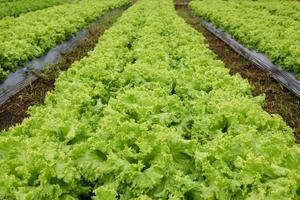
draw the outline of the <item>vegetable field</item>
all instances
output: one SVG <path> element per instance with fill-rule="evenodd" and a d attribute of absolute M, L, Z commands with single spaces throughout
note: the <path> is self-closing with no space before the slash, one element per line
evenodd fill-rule
<path fill-rule="evenodd" d="M 56 5 L 58 5 L 67 3 L 71 3 L 75 0 L 25 0 L 11 1 L 3 0 L 5 1 L 0 1 L 0 19 L 9 16 L 16 17 L 24 13 L 26 13 L 32 11 L 38 10 Z"/>
<path fill-rule="evenodd" d="M 66 71 L 61 73 L 55 83 L 55 89 L 48 93 L 43 104 L 30 107 L 29 116 L 21 123 L 0 132 L 0 199 L 37 200 L 35 199 L 64 200 L 81 199 L 108 200 L 195 199 L 300 199 L 300 147 L 295 142 L 293 131 L 278 114 L 270 114 L 263 109 L 264 95 L 252 96 L 253 87 L 239 75 L 231 75 L 225 65 L 210 49 L 205 37 L 190 26 L 177 14 L 172 0 L 139 0 L 123 13 L 116 23 L 100 37 L 96 46 L 86 57 L 75 63 Z M 113 9 L 129 3 L 127 0 L 82 0 L 69 4 L 65 4 L 27 13 L 15 18 L 9 17 L 0 20 L 0 65 L 3 70 L 3 77 L 33 58 L 42 55 L 50 48 L 72 36 L 87 24 Z M 209 10 L 218 9 L 217 14 L 204 14 L 220 23 L 236 23 L 230 17 L 226 18 L 227 9 L 237 9 L 235 5 L 238 0 L 227 1 L 215 0 L 196 0 L 189 5 L 199 15 Z M 258 1 L 250 9 L 258 10 L 257 6 L 263 10 L 266 1 Z M 281 17 L 282 10 L 274 11 L 277 5 L 274 0 L 270 9 Z M 279 61 L 291 63 L 297 63 L 289 53 L 289 57 Z M 242 17 L 231 17 L 241 22 Z M 241 1 L 241 5 L 253 3 Z M 295 12 L 295 25 L 298 16 Z"/>
<path fill-rule="evenodd" d="M 300 17 L 300 4 L 296 1 L 281 1 L 277 0 L 267 1 L 262 0 L 257 1 L 237 0 L 224 1 L 222 0 L 204 0 L 199 1 L 195 0 L 189 5 L 195 14 L 213 22 L 218 27 L 229 33 L 242 43 L 249 47 L 257 50 L 268 55 L 273 62 L 280 65 L 284 68 L 297 74 L 298 78 L 300 73 Z"/>
<path fill-rule="evenodd" d="M 25 63 L 36 57 L 43 55 L 45 51 L 53 47 L 63 41 L 67 39 L 90 23 L 103 15 L 107 11 L 125 4 L 129 2 L 127 0 L 105 1 L 99 0 L 95 1 L 89 0 L 82 0 L 77 3 L 71 4 L 65 4 L 60 6 L 56 6 L 34 12 L 30 12 L 17 18 L 6 18 L 0 21 L 0 80 L 5 79 L 10 72 L 15 70 L 19 67 L 23 67 Z"/>

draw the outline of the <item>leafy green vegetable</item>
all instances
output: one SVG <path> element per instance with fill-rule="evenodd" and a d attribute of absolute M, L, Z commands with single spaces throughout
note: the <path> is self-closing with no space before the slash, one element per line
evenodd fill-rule
<path fill-rule="evenodd" d="M 262 97 L 252 97 L 250 84 L 239 76 L 231 76 L 226 68 L 207 47 L 203 36 L 186 24 L 175 12 L 172 0 L 140 0 L 120 17 L 117 23 L 102 36 L 95 50 L 87 57 L 76 63 L 66 72 L 62 73 L 56 83 L 56 89 L 47 96 L 44 105 L 30 108 L 30 117 L 21 124 L 0 134 L 0 199 L 83 199 L 87 197 L 94 199 L 137 199 L 141 200 L 160 199 L 297 199 L 300 187 L 300 147 L 294 143 L 292 131 L 278 115 L 270 115 L 262 110 Z"/>
<path fill-rule="evenodd" d="M 104 15 L 107 12 L 130 2 L 127 0 L 115 0 L 111 1 L 101 0 L 83 0 L 77 3 L 60 5 L 37 11 L 27 13 L 17 18 L 8 17 L 0 20 L 0 70 L 9 72 L 14 71 L 19 67 L 25 65 L 25 63 L 36 57 L 43 55 L 47 50 L 64 41 L 92 22 Z M 0 80 L 3 77 L 1 73 Z"/>
<path fill-rule="evenodd" d="M 16 1 L 8 1 L 4 2 L 0 1 L 0 19 L 1 19 L 8 16 L 16 17 L 23 13 L 38 10 L 57 5 L 59 5 L 72 2 L 72 0 L 20 0 Z"/>
<path fill-rule="evenodd" d="M 284 68 L 295 73 L 299 76 L 300 74 L 300 28 L 299 19 L 300 3 L 296 1 L 260 0 L 256 1 L 234 0 L 230 0 L 226 1 L 222 0 L 194 0 L 189 5 L 195 14 L 202 17 L 207 20 L 211 21 L 215 25 L 231 35 L 236 39 L 248 47 L 267 54 L 273 63 L 281 65 Z"/>

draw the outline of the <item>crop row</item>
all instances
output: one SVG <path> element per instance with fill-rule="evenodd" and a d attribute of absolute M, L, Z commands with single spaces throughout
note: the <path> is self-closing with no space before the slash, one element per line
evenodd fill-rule
<path fill-rule="evenodd" d="M 11 1 L 1 2 L 0 0 L 0 19 L 1 19 L 8 16 L 16 17 L 23 13 L 28 13 L 26 12 L 34 11 L 49 7 L 56 5 L 59 5 L 72 2 L 72 0 L 23 0 L 21 1 Z"/>
<path fill-rule="evenodd" d="M 299 77 L 300 71 L 300 23 L 297 21 L 289 17 L 278 15 L 274 15 L 266 9 L 255 9 L 256 1 L 251 1 L 252 6 L 246 6 L 247 2 L 232 0 L 228 1 L 216 0 L 212 1 L 206 0 L 201 1 L 195 0 L 190 3 L 190 7 L 196 15 L 200 16 L 207 20 L 211 21 L 215 25 L 231 35 L 240 42 L 250 48 L 255 49 L 263 53 L 266 53 L 273 63 L 281 65 L 284 69 L 295 72 Z M 286 1 L 285 5 L 291 1 Z M 257 0 L 258 4 L 261 2 Z"/>
<path fill-rule="evenodd" d="M 141 199 L 238 199 L 253 198 L 262 199 L 295 198 L 299 191 L 300 179 L 299 172 L 300 156 L 300 148 L 294 144 L 292 132 L 279 116 L 266 113 L 262 110 L 263 97 L 251 97 L 251 86 L 239 76 L 231 76 L 226 68 L 207 47 L 203 36 L 189 26 L 176 15 L 172 0 L 140 0 L 121 17 L 112 28 L 105 32 L 95 49 L 89 56 L 76 63 L 66 72 L 62 73 L 56 83 L 56 89 L 47 96 L 45 104 L 30 109 L 30 117 L 20 125 L 0 134 L 0 199 L 77 199 L 89 196 L 93 199 Z"/>
<path fill-rule="evenodd" d="M 271 15 L 284 16 L 293 19 L 297 21 L 300 21 L 300 5 L 299 1 L 292 1 L 272 0 L 260 0 L 256 1 L 238 0 L 233 0 L 235 1 L 244 6 L 245 6 L 265 11 L 268 11 Z"/>
<path fill-rule="evenodd" d="M 0 80 L 5 78 L 9 72 L 16 70 L 16 68 L 24 65 L 28 61 L 34 58 L 42 55 L 49 49 L 69 38 L 90 23 L 104 15 L 108 11 L 121 6 L 129 2 L 128 0 L 83 0 L 77 3 L 60 5 L 37 11 L 28 13 L 16 18 L 5 18 L 0 21 Z"/>

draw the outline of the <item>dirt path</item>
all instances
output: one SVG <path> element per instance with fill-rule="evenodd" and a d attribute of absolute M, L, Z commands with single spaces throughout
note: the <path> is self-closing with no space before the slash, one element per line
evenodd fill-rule
<path fill-rule="evenodd" d="M 253 95 L 256 96 L 264 93 L 266 97 L 264 108 L 268 113 L 281 115 L 282 117 L 289 126 L 293 128 L 295 136 L 297 143 L 300 143 L 300 100 L 290 92 L 264 72 L 244 58 L 238 54 L 222 41 L 216 37 L 211 33 L 201 26 L 200 21 L 195 17 L 191 13 L 185 5 L 175 6 L 179 16 L 180 16 L 189 24 L 204 35 L 209 45 L 209 47 L 218 57 L 221 60 L 225 63 L 226 67 L 230 69 L 230 73 L 233 74 L 239 73 L 242 77 L 248 80 L 253 87 L 254 85 Z"/>
<path fill-rule="evenodd" d="M 8 128 L 14 125 L 22 122 L 24 118 L 28 117 L 27 111 L 29 107 L 35 105 L 42 104 L 47 93 L 49 91 L 53 90 L 55 81 L 58 76 L 62 71 L 66 71 L 74 62 L 79 60 L 86 56 L 89 51 L 93 50 L 98 41 L 99 37 L 114 23 L 123 12 L 126 8 L 122 9 L 115 10 L 97 26 L 89 30 L 91 34 L 91 37 L 85 39 L 80 42 L 80 44 L 69 53 L 64 55 L 59 63 L 48 67 L 42 74 L 38 74 L 39 78 L 34 82 L 12 97 L 1 106 L 0 107 L 0 131 Z"/>

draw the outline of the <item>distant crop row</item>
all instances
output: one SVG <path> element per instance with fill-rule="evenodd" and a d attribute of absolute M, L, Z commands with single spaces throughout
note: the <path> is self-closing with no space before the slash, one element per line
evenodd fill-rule
<path fill-rule="evenodd" d="M 15 17 L 19 16 L 20 14 L 45 8 L 53 6 L 72 2 L 74 0 L 20 0 L 18 1 L 7 1 L 1 2 L 0 0 L 0 19 L 10 16 Z"/>
<path fill-rule="evenodd" d="M 244 6 L 249 6 L 247 7 L 253 8 L 264 11 L 268 11 L 271 15 L 283 16 L 296 20 L 296 21 L 300 21 L 300 3 L 299 1 L 287 0 L 284 1 L 280 0 L 260 0 L 256 1 L 238 0 L 234 0 L 237 1 Z"/>
<path fill-rule="evenodd" d="M 204 37 L 185 23 L 175 12 L 172 0 L 140 0 L 121 17 L 116 24 L 103 35 L 95 49 L 89 56 L 74 64 L 69 71 L 62 73 L 56 83 L 56 89 L 47 96 L 45 104 L 31 109 L 29 118 L 20 125 L 0 134 L 0 199 L 68 199 L 91 198 L 96 200 L 127 199 L 149 200 L 156 199 L 292 199 L 297 197 L 300 185 L 300 149 L 294 142 L 292 131 L 279 116 L 272 116 L 262 110 L 263 99 L 259 97 L 252 97 L 250 84 L 239 76 L 231 76 L 226 68 L 207 47 Z"/>
<path fill-rule="evenodd" d="M 0 80 L 3 80 L 7 76 L 9 72 L 16 70 L 17 68 L 26 64 L 29 60 L 42 55 L 49 49 L 69 38 L 83 28 L 93 21 L 103 16 L 106 12 L 129 2 L 128 0 L 116 0 L 112 1 L 92 0 L 83 0 L 77 3 L 60 5 L 33 12 L 28 13 L 16 18 L 5 18 L 0 21 Z"/>
<path fill-rule="evenodd" d="M 220 0 L 204 0 L 200 1 L 196 0 L 190 3 L 191 8 L 195 14 L 202 17 L 207 20 L 211 21 L 215 25 L 232 35 L 236 39 L 248 47 L 260 51 L 258 52 L 266 53 L 273 62 L 280 65 L 284 68 L 288 70 L 296 73 L 299 78 L 300 72 L 300 24 L 299 20 L 300 12 L 300 3 L 297 1 L 280 1 L 276 0 L 268 1 L 255 1 L 233 0 L 226 1 Z"/>

